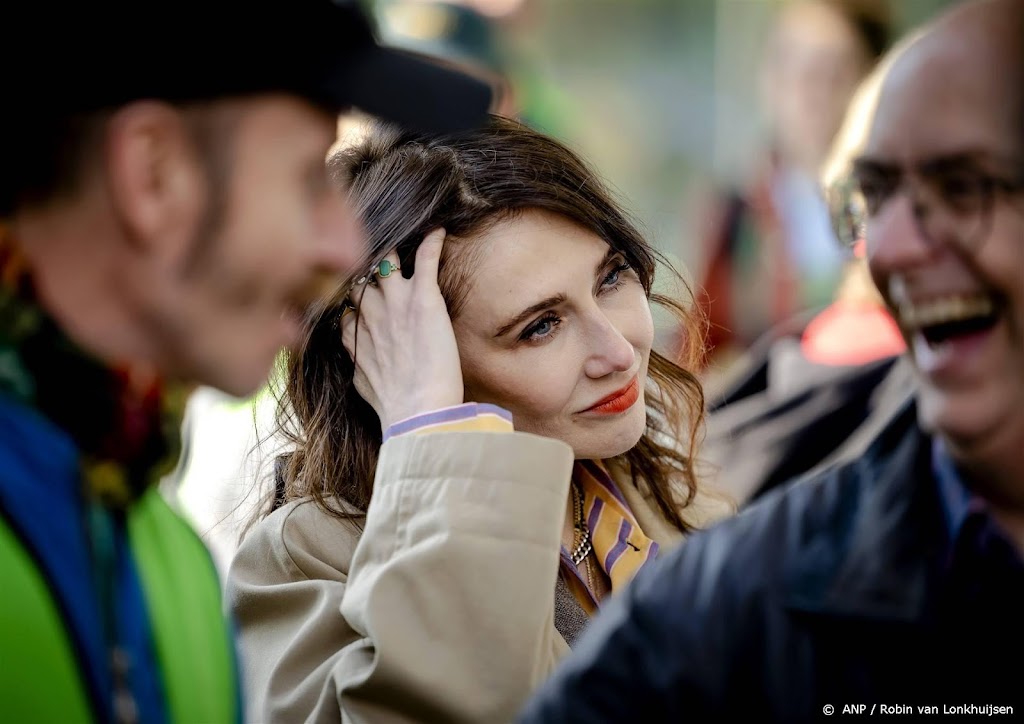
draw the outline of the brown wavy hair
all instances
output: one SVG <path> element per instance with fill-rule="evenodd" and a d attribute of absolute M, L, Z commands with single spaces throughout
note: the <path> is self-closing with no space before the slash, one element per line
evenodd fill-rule
<path fill-rule="evenodd" d="M 612 462 L 627 471 L 638 486 L 648 487 L 665 517 L 681 530 L 689 529 L 680 512 L 691 502 L 699 485 L 694 463 L 703 428 L 704 397 L 700 381 L 690 370 L 703 352 L 703 327 L 688 297 L 687 304 L 651 291 L 657 261 L 674 273 L 688 296 L 686 284 L 643 238 L 589 167 L 570 148 L 515 121 L 495 117 L 480 131 L 444 138 L 428 137 L 380 125 L 371 128 L 363 141 L 339 151 L 327 161 L 331 177 L 350 198 L 365 227 L 368 244 L 367 268 L 397 249 L 403 274 L 410 275 L 416 247 L 428 232 L 442 226 L 447 233 L 438 282 L 453 320 L 464 306 L 464 282 L 472 267 L 473 237 L 490 226 L 529 210 L 543 210 L 563 216 L 604 240 L 627 259 L 638 275 L 651 301 L 667 308 L 687 332 L 671 358 L 652 351 L 649 364 L 646 431 L 636 446 Z M 354 363 L 343 346 L 338 324 L 350 279 L 307 313 L 302 341 L 282 360 L 277 430 L 290 444 L 290 451 L 277 459 L 275 499 L 270 510 L 290 500 L 310 497 L 330 515 L 358 522 L 369 504 L 382 435 L 377 413 L 354 389 Z"/>

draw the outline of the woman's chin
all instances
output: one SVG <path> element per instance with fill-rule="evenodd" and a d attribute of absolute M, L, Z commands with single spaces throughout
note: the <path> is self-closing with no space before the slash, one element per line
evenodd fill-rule
<path fill-rule="evenodd" d="M 623 429 L 608 432 L 607 436 L 595 434 L 590 436 L 586 439 L 572 442 L 576 459 L 583 459 L 600 460 L 613 458 L 625 454 L 634 448 L 639 442 L 646 430 L 646 416 L 640 418 L 639 425 L 631 420 L 623 420 L 623 423 L 633 423 L 629 425 L 623 424 Z"/>

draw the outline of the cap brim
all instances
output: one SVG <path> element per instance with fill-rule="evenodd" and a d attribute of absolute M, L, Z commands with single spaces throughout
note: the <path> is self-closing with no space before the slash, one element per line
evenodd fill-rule
<path fill-rule="evenodd" d="M 377 46 L 370 49 L 355 64 L 349 60 L 344 87 L 335 89 L 343 96 L 343 102 L 369 114 L 415 129 L 431 133 L 451 133 L 479 128 L 485 121 L 492 102 L 493 90 L 490 84 L 481 78 L 440 61 L 411 53 Z"/>

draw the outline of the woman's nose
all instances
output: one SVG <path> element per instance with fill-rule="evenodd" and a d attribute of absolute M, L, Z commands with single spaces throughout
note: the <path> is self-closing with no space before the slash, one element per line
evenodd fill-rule
<path fill-rule="evenodd" d="M 617 372 L 625 372 L 631 370 L 635 364 L 636 354 L 633 346 L 619 329 L 603 313 L 593 326 L 589 335 L 590 351 L 585 367 L 585 373 L 592 378 L 599 378 Z"/>

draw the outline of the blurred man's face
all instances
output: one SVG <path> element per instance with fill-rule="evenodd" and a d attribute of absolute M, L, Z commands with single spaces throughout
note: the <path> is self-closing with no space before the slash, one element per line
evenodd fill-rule
<path fill-rule="evenodd" d="M 919 412 L 923 424 L 946 438 L 962 462 L 970 462 L 1001 441 L 1024 448 L 1024 193 L 1024 151 L 1019 116 L 1021 87 L 1011 87 L 1012 73 L 1000 73 L 1000 61 L 984 51 L 983 34 L 976 43 L 957 41 L 955 37 L 914 46 L 896 63 L 884 86 L 866 149 L 857 166 L 869 209 L 866 231 L 869 264 L 876 282 L 901 325 L 920 379 Z"/>
<path fill-rule="evenodd" d="M 228 170 L 209 182 L 225 187 L 206 196 L 209 203 L 223 203 L 211 230 L 198 213 L 188 259 L 177 259 L 151 296 L 150 325 L 169 376 L 217 387 L 234 395 L 250 394 L 263 383 L 279 349 L 295 342 L 299 332 L 301 309 L 339 275 L 348 273 L 362 252 L 362 234 L 342 197 L 327 181 L 324 156 L 336 136 L 336 118 L 299 100 L 281 96 L 248 100 L 227 142 L 232 145 Z"/>

